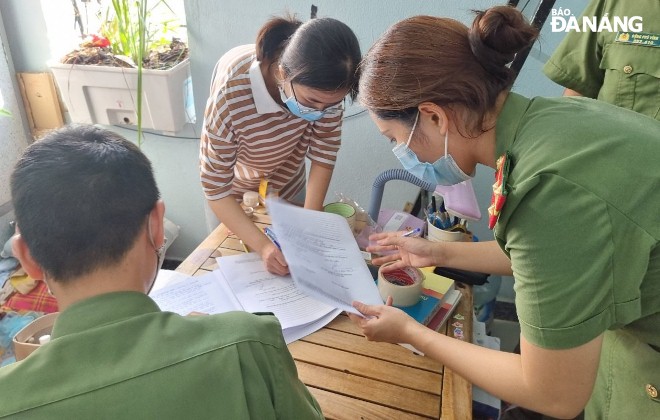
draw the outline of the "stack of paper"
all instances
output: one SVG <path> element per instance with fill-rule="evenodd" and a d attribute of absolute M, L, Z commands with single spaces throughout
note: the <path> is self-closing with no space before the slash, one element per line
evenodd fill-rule
<path fill-rule="evenodd" d="M 250 312 L 272 312 L 279 320 L 284 331 L 289 329 L 313 324 L 331 315 L 330 320 L 339 314 L 340 310 L 317 300 L 301 292 L 295 285 L 291 276 L 278 276 L 267 271 L 259 255 L 254 253 L 217 258 L 220 269 L 214 272 L 219 281 L 228 287 L 227 293 L 235 299 L 236 304 L 243 310 Z M 324 326 L 327 322 L 317 328 Z"/>
<path fill-rule="evenodd" d="M 444 321 L 454 308 L 460 297 L 460 292 L 456 291 L 454 285 L 454 280 L 434 273 L 433 271 L 435 267 L 426 267 L 420 269 L 424 276 L 422 294 L 418 303 L 412 306 L 405 307 L 401 307 L 402 310 L 412 317 L 418 322 L 435 330 L 439 330 Z"/>
<path fill-rule="evenodd" d="M 303 293 L 329 305 L 352 313 L 359 314 L 352 306 L 353 300 L 372 305 L 384 304 L 350 228 L 345 218 L 336 214 L 314 211 L 286 204 L 282 200 L 268 199 L 267 203 L 272 219 L 273 228 L 280 244 L 296 286 Z"/>
<path fill-rule="evenodd" d="M 203 276 L 178 278 L 164 286 L 152 291 L 150 295 L 163 311 L 174 312 L 184 316 L 194 312 L 214 314 L 232 311 L 265 312 L 273 312 L 282 325 L 284 338 L 287 343 L 295 341 L 320 329 L 334 319 L 341 311 L 309 298 L 297 296 L 296 292 L 291 290 L 293 283 L 290 277 L 277 277 L 271 286 L 262 284 L 270 275 L 263 267 L 263 263 L 258 255 L 253 253 L 221 258 L 222 267 L 233 273 L 238 267 L 246 271 L 232 287 L 221 269 Z M 245 289 L 237 296 L 233 291 L 242 287 L 249 283 Z M 273 293 L 272 299 L 263 294 L 267 290 Z M 256 292 L 256 296 L 248 297 L 249 291 Z"/>
<path fill-rule="evenodd" d="M 252 312 L 271 312 L 280 320 L 287 343 L 303 337 L 325 326 L 343 310 L 359 314 L 352 306 L 352 301 L 359 301 L 369 304 L 383 304 L 382 300 L 346 220 L 339 215 L 303 209 L 286 204 L 281 201 L 268 199 L 268 205 L 274 229 L 292 276 L 278 276 L 267 272 L 258 253 L 249 253 L 218 258 L 219 269 L 208 275 L 174 280 L 169 284 L 152 292 L 151 296 L 163 310 L 171 311 L 184 315 L 194 312 L 213 314 L 236 310 Z"/>
<path fill-rule="evenodd" d="M 452 279 L 434 273 L 435 267 L 426 267 L 421 269 L 424 274 L 423 293 L 437 297 L 441 302 L 441 307 L 425 325 L 438 332 L 449 317 L 457 305 L 462 295 L 455 287 L 455 283 Z"/>

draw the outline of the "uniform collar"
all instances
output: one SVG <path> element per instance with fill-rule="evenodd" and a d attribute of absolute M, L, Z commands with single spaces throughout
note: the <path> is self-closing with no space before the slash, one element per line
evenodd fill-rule
<path fill-rule="evenodd" d="M 249 76 L 251 84 L 252 93 L 257 113 L 262 114 L 283 112 L 283 108 L 274 100 L 268 91 L 260 67 L 260 62 L 255 59 L 252 63 L 249 70 Z"/>
<path fill-rule="evenodd" d="M 104 325 L 111 324 L 129 318 L 149 313 L 161 311 L 156 303 L 143 293 L 128 292 L 116 292 L 99 295 L 74 303 L 61 313 L 56 319 L 52 333 L 53 338 L 84 331 Z"/>
<path fill-rule="evenodd" d="M 522 118 L 531 103 L 530 99 L 515 93 L 509 92 L 502 109 L 498 117 L 496 125 L 496 150 L 495 157 L 496 159 L 505 154 L 513 144 Z"/>

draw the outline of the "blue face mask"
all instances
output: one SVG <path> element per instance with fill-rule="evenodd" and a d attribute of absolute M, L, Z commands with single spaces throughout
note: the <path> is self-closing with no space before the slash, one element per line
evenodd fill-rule
<path fill-rule="evenodd" d="M 299 117 L 311 122 L 316 121 L 324 117 L 328 113 L 340 112 L 343 108 L 343 102 L 332 106 L 323 110 L 319 110 L 302 105 L 297 100 L 293 91 L 293 86 L 291 85 L 293 95 L 288 98 L 280 85 L 279 89 L 282 102 L 286 105 L 290 112 Z"/>
<path fill-rule="evenodd" d="M 456 163 L 451 155 L 447 154 L 448 136 L 448 129 L 445 136 L 445 155 L 433 163 L 424 162 L 420 162 L 416 154 L 408 147 L 411 140 L 419 118 L 418 112 L 414 124 L 407 142 L 396 145 L 392 150 L 394 154 L 406 170 L 418 178 L 428 182 L 433 185 L 443 185 L 447 186 L 457 184 L 472 178 L 472 176 L 465 174 Z"/>

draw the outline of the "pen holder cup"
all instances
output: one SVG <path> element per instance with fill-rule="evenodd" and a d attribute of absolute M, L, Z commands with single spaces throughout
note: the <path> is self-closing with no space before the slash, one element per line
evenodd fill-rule
<path fill-rule="evenodd" d="M 332 213 L 340 215 L 346 219 L 352 232 L 356 230 L 355 229 L 356 211 L 354 207 L 348 204 L 340 202 L 334 202 L 336 203 L 331 203 L 324 206 L 324 212 Z"/>
<path fill-rule="evenodd" d="M 446 241 L 447 242 L 466 241 L 470 241 L 470 235 L 463 232 L 457 231 L 449 231 L 441 229 L 435 226 L 428 221 L 427 222 L 427 227 L 428 229 L 427 238 L 429 241 L 438 242 Z"/>

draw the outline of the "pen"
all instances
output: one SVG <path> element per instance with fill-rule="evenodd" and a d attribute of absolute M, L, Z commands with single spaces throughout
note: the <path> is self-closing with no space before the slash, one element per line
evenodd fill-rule
<path fill-rule="evenodd" d="M 437 209 L 436 202 L 436 200 L 435 195 L 432 195 L 431 200 L 431 209 L 432 213 L 435 213 Z"/>
<path fill-rule="evenodd" d="M 242 247 L 245 253 L 249 253 L 250 252 L 246 244 L 241 240 L 239 240 Z"/>
<path fill-rule="evenodd" d="M 445 207 L 444 200 L 442 201 L 444 202 L 441 202 L 438 208 L 438 209 L 441 213 L 445 213 L 447 212 Z"/>
<path fill-rule="evenodd" d="M 416 228 L 414 229 L 409 231 L 403 234 L 402 237 L 415 237 L 421 233 L 421 228 Z"/>
<path fill-rule="evenodd" d="M 281 250 L 281 247 L 277 240 L 275 235 L 273 231 L 268 227 L 265 227 L 263 230 L 267 237 L 276 245 L 279 250 Z"/>

